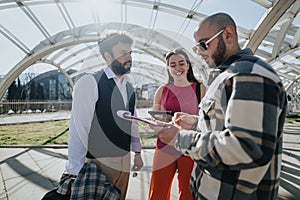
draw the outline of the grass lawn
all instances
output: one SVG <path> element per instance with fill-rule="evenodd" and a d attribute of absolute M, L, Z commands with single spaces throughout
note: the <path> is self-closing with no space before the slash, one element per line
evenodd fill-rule
<path fill-rule="evenodd" d="M 62 120 L 58 121 L 53 121 L 36 123 L 32 123 L 9 125 L 0 125 L 0 145 L 44 145 L 63 144 L 67 144 L 69 120 Z M 142 145 L 151 146 L 156 144 L 156 136 L 153 132 L 148 126 L 143 124 L 139 124 L 139 128 L 141 136 Z"/>
<path fill-rule="evenodd" d="M 36 123 L 32 123 L 9 125 L 0 125 L 0 145 L 37 145 L 35 146 L 44 145 L 56 145 L 67 144 L 69 120 L 61 120 L 59 121 L 53 121 Z M 155 146 L 156 142 L 156 136 L 152 130 L 145 124 L 139 123 L 139 129 L 141 137 L 141 141 L 143 146 Z M 297 114 L 290 116 L 286 118 L 286 122 L 292 123 L 295 122 L 300 122 L 300 116 L 298 112 Z"/>

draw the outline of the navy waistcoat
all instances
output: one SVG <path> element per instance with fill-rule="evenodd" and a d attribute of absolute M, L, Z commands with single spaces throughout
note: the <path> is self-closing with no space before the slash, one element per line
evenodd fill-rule
<path fill-rule="evenodd" d="M 133 114 L 134 113 L 135 99 L 135 95 L 133 87 L 128 82 L 126 86 L 127 90 L 128 101 L 127 105 L 124 105 L 123 97 L 120 92 L 113 79 L 108 79 L 106 75 L 103 70 L 102 70 L 94 74 L 95 77 L 98 82 L 98 100 L 95 107 L 95 112 L 88 140 L 88 150 L 87 157 L 91 158 L 112 157 L 123 156 L 129 152 L 130 152 L 131 136 L 131 122 L 123 119 L 117 116 L 117 110 L 124 110 L 129 111 Z"/>

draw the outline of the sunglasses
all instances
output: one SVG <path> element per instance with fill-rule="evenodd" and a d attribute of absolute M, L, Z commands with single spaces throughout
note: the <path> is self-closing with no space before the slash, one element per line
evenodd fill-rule
<path fill-rule="evenodd" d="M 208 45 L 211 41 L 217 37 L 222 33 L 223 33 L 225 29 L 224 29 L 220 31 L 213 36 L 205 42 L 203 41 L 198 42 L 192 49 L 193 49 L 193 50 L 196 54 L 200 51 L 206 51 L 208 49 Z"/>

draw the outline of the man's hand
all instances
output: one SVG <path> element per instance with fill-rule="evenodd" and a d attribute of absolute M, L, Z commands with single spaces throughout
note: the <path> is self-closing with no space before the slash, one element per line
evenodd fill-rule
<path fill-rule="evenodd" d="M 143 166 L 143 161 L 141 155 L 141 153 L 135 153 L 134 158 L 134 164 L 132 168 L 133 171 L 139 171 Z"/>
<path fill-rule="evenodd" d="M 163 141 L 165 143 L 170 145 L 174 145 L 175 140 L 176 140 L 179 129 L 179 128 L 173 125 L 169 125 L 171 124 L 161 122 L 157 122 L 158 124 L 158 126 L 152 125 L 149 126 L 151 129 L 155 131 L 159 139 Z"/>
<path fill-rule="evenodd" d="M 198 120 L 197 116 L 188 114 L 186 113 L 180 112 L 176 112 L 173 117 L 172 119 L 175 123 L 176 126 L 180 129 L 184 129 L 188 130 L 195 129 L 197 126 Z"/>

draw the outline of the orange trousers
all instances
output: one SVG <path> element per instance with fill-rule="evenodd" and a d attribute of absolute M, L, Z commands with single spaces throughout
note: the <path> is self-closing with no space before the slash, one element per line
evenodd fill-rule
<path fill-rule="evenodd" d="M 172 186 L 173 179 L 175 175 L 176 171 L 178 171 L 178 200 L 193 200 L 192 194 L 189 188 L 189 182 L 194 163 L 194 162 L 190 157 L 182 155 L 178 153 L 174 155 L 166 150 L 166 148 L 174 148 L 169 146 L 169 147 L 166 146 L 161 149 L 156 148 L 153 160 L 152 173 L 149 192 L 148 195 L 148 200 L 170 200 L 170 193 Z"/>

